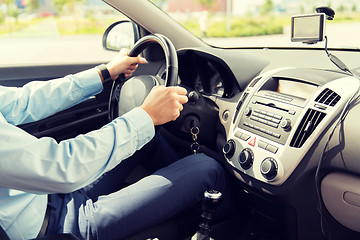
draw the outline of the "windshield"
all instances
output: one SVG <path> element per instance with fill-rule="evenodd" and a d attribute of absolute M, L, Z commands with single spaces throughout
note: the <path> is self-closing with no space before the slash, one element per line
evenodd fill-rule
<path fill-rule="evenodd" d="M 0 66 L 17 65 L 54 64 L 71 64 L 101 62 L 106 62 L 113 58 L 114 53 L 104 50 L 102 46 L 102 35 L 107 27 L 111 24 L 117 21 L 127 19 L 127 18 L 100 0 L 29 0 L 0 0 Z"/>
<path fill-rule="evenodd" d="M 325 48 L 325 42 L 310 45 L 297 42 L 291 42 L 290 38 L 291 30 L 291 16 L 301 14 L 310 14 L 315 12 L 316 7 L 326 6 L 332 8 L 335 12 L 335 16 L 333 20 L 326 20 L 325 27 L 325 35 L 327 36 L 329 48 L 352 49 L 360 49 L 360 11 L 359 0 L 258 0 L 152 0 L 153 3 L 166 12 L 178 22 L 195 35 L 210 45 L 221 47 L 308 47 Z"/>

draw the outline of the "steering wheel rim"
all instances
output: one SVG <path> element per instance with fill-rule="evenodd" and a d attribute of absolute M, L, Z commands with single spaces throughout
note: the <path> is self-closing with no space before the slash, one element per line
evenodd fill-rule
<path fill-rule="evenodd" d="M 165 86 L 174 86 L 177 84 L 178 74 L 178 62 L 176 49 L 172 43 L 168 38 L 163 35 L 159 34 L 154 34 L 152 35 L 148 35 L 138 40 L 129 52 L 129 57 L 135 57 L 139 55 L 144 49 L 153 44 L 158 44 L 162 49 L 164 53 L 165 57 L 166 66 L 165 67 Z M 122 85 L 127 81 L 136 80 L 141 77 L 133 77 L 126 80 L 122 73 L 113 83 L 112 88 L 110 94 L 108 108 L 108 118 L 110 122 L 119 116 L 119 106 Z M 153 81 L 156 81 L 154 76 L 150 75 L 146 75 L 153 79 Z M 142 78 L 141 81 L 145 81 Z M 149 92 L 151 89 L 148 89 Z M 153 84 L 156 85 L 156 83 Z"/>

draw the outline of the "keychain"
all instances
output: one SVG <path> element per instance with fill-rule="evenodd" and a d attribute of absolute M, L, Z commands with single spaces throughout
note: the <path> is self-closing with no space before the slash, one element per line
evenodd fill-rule
<path fill-rule="evenodd" d="M 193 152 L 193 154 L 197 154 L 198 151 L 200 147 L 199 143 L 197 141 L 197 136 L 199 133 L 199 128 L 197 127 L 192 127 L 190 130 L 192 136 L 193 142 L 190 147 Z"/>

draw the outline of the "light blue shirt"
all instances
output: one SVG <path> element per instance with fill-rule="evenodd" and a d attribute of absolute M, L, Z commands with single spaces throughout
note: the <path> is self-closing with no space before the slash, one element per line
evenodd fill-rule
<path fill-rule="evenodd" d="M 136 108 L 98 130 L 58 143 L 53 138 L 45 137 L 39 139 L 27 133 L 14 125 L 31 122 L 41 119 L 74 105 L 101 91 L 103 87 L 96 69 L 92 69 L 59 79 L 43 82 L 32 82 L 21 88 L 0 86 L 0 224 L 7 233 L 11 239 L 26 239 L 35 238 L 39 233 L 45 214 L 47 203 L 47 193 L 69 193 L 90 184 L 104 173 L 110 170 L 143 146 L 154 136 L 154 127 L 150 116 L 140 108 Z"/>

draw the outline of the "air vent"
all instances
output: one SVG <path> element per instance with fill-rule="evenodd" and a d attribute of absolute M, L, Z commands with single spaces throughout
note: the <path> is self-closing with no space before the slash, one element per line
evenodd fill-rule
<path fill-rule="evenodd" d="M 259 78 L 254 79 L 249 85 L 248 87 L 252 87 L 256 85 L 255 84 L 261 79 L 261 77 L 257 77 Z"/>
<path fill-rule="evenodd" d="M 321 92 L 319 96 L 315 99 L 315 101 L 329 106 L 335 106 L 336 104 L 341 98 L 338 94 L 331 90 L 327 88 Z"/>
<path fill-rule="evenodd" d="M 238 109 L 240 109 L 242 103 L 244 102 L 249 94 L 248 93 L 244 93 L 239 103 L 240 105 L 237 106 Z M 241 104 L 240 103 L 241 101 Z"/>
<path fill-rule="evenodd" d="M 300 148 L 301 148 L 304 143 L 308 138 L 314 131 L 318 125 L 326 115 L 325 113 L 311 109 L 308 109 L 308 110 L 305 115 L 296 131 L 294 136 L 290 144 L 291 147 Z"/>
<path fill-rule="evenodd" d="M 244 93 L 242 96 L 242 97 L 238 103 L 238 104 L 236 108 L 235 115 L 233 121 L 233 123 L 235 123 L 237 116 L 242 105 L 246 99 L 249 94 L 248 93 Z"/>

